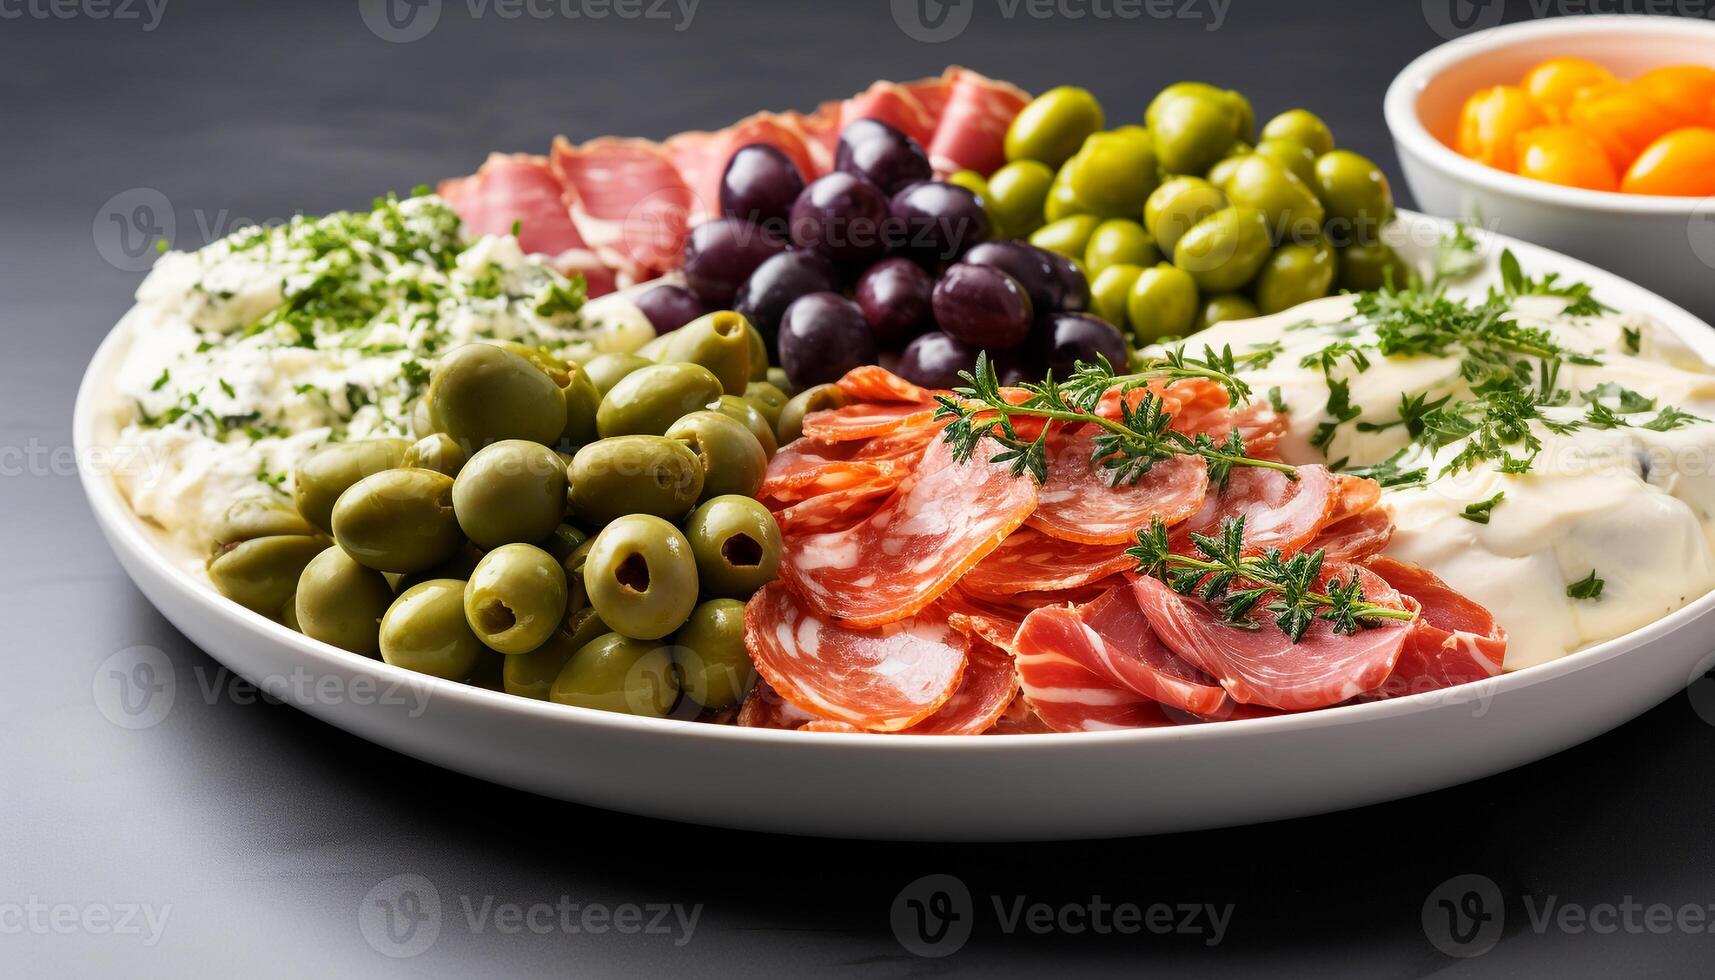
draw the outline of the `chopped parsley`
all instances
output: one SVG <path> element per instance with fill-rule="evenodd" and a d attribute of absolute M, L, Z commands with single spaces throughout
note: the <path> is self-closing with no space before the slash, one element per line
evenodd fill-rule
<path fill-rule="evenodd" d="M 159 391 L 169 383 L 170 379 L 170 369 L 164 368 L 161 374 L 151 385 L 149 390 L 153 391 Z"/>
<path fill-rule="evenodd" d="M 1597 576 L 1596 570 L 1592 569 L 1587 576 L 1567 586 L 1566 593 L 1569 598 L 1584 600 L 1595 600 L 1600 598 L 1605 582 Z"/>
<path fill-rule="evenodd" d="M 1465 519 L 1474 523 L 1485 525 L 1490 523 L 1491 515 L 1496 506 L 1501 503 L 1505 496 L 1505 492 L 1498 492 L 1492 497 L 1486 500 L 1467 505 L 1459 515 Z"/>

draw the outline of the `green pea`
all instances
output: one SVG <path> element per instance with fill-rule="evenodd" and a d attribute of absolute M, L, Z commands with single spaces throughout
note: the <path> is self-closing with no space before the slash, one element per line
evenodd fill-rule
<path fill-rule="evenodd" d="M 1374 241 L 1381 227 L 1393 218 L 1394 206 L 1391 191 L 1385 175 L 1371 160 L 1347 150 L 1336 150 L 1322 155 L 1316 162 L 1316 191 L 1326 208 L 1331 238 L 1340 243 L 1365 242 Z"/>
<path fill-rule="evenodd" d="M 1222 186 L 1231 204 L 1255 208 L 1262 213 L 1273 240 L 1292 242 L 1310 240 L 1320 234 L 1325 212 L 1315 194 L 1287 169 L 1271 159 L 1253 154 L 1237 162 L 1230 176 Z"/>
<path fill-rule="evenodd" d="M 382 619 L 379 634 L 380 656 L 386 663 L 442 678 L 462 681 L 469 677 L 488 650 L 468 625 L 464 610 L 464 582 L 450 579 L 435 579 L 413 586 L 397 598 Z"/>
<path fill-rule="evenodd" d="M 1336 265 L 1333 249 L 1324 241 L 1283 244 L 1270 256 L 1258 276 L 1253 289 L 1259 311 L 1265 314 L 1272 314 L 1327 295 L 1334 281 Z"/>
<path fill-rule="evenodd" d="M 1210 183 L 1198 177 L 1184 176 L 1169 179 L 1152 193 L 1146 203 L 1144 213 L 1146 228 L 1159 250 L 1170 256 L 1180 237 L 1193 225 L 1227 205 L 1225 195 Z"/>
<path fill-rule="evenodd" d="M 1064 164 L 1059 177 L 1088 212 L 1105 217 L 1130 217 L 1138 214 L 1148 196 L 1157 186 L 1157 166 L 1153 146 L 1130 136 L 1108 133 L 1096 133 L 1089 137 L 1078 152 Z"/>
<path fill-rule="evenodd" d="M 1186 95 L 1171 100 L 1162 107 L 1156 120 L 1150 124 L 1156 158 L 1162 171 L 1171 174 L 1203 174 L 1227 153 L 1237 137 L 1234 113 L 1229 103 L 1214 98 Z"/>
<path fill-rule="evenodd" d="M 1412 283 L 1412 270 L 1390 245 L 1380 242 L 1350 244 L 1340 250 L 1338 260 L 1338 284 L 1341 289 L 1356 292 L 1374 291 L 1385 287 L 1406 288 Z"/>
<path fill-rule="evenodd" d="M 1316 155 L 1303 145 L 1295 141 L 1281 138 L 1273 138 L 1260 141 L 1253 150 L 1255 154 L 1268 158 L 1287 169 L 1307 187 L 1313 187 L 1315 183 L 1315 165 Z"/>
<path fill-rule="evenodd" d="M 1335 146 L 1333 135 L 1327 126 L 1318 116 L 1304 109 L 1292 109 L 1275 116 L 1263 127 L 1261 135 L 1265 139 L 1280 139 L 1293 141 L 1308 149 L 1314 156 L 1320 156 L 1333 150 Z"/>
<path fill-rule="evenodd" d="M 1251 207 L 1229 206 L 1205 218 L 1189 229 L 1177 242 L 1173 255 L 1173 264 L 1191 275 L 1202 293 L 1234 292 L 1250 281 L 1260 269 L 1271 248 L 1266 220 L 1260 211 Z"/>
<path fill-rule="evenodd" d="M 653 641 L 642 641 L 607 632 L 575 652 L 552 684 L 549 697 L 555 703 L 648 717 L 667 717 L 680 696 L 680 681 L 669 647 Z"/>
<path fill-rule="evenodd" d="M 1147 344 L 1171 337 L 1181 337 L 1191 333 L 1199 308 L 1199 297 L 1197 285 L 1189 273 L 1172 265 L 1163 264 L 1142 271 L 1133 286 L 1127 305 L 1127 317 L 1137 344 Z"/>
<path fill-rule="evenodd" d="M 544 550 L 525 544 L 509 544 L 486 553 L 466 584 L 463 598 L 466 618 L 482 643 L 502 654 L 526 653 L 543 645 L 565 617 L 569 590 L 562 565 Z"/>
<path fill-rule="evenodd" d="M 1162 255 L 1153 240 L 1140 222 L 1121 218 L 1115 218 L 1103 222 L 1094 230 L 1086 247 L 1084 262 L 1089 274 L 1097 277 L 1109 266 L 1120 264 L 1143 266 L 1154 265 L 1162 260 Z"/>
<path fill-rule="evenodd" d="M 1034 160 L 1056 168 L 1077 152 L 1087 137 L 1104 126 L 1104 115 L 1100 104 L 1088 90 L 1070 86 L 1058 86 L 1040 95 L 1019 112 L 1008 128 L 1004 143 L 1007 161 Z"/>
<path fill-rule="evenodd" d="M 1091 237 L 1103 219 L 1093 214 L 1080 214 L 1050 222 L 1029 237 L 1030 244 L 1072 258 L 1082 260 Z"/>
<path fill-rule="evenodd" d="M 705 708 L 718 709 L 734 704 L 754 685 L 756 673 L 744 644 L 744 602 L 732 599 L 713 599 L 699 604 L 673 638 L 675 658 L 682 674 L 685 695 Z"/>
<path fill-rule="evenodd" d="M 989 193 L 983 200 L 995 228 L 995 237 L 1001 239 L 1024 238 L 1042 226 L 1048 194 L 1055 178 L 1055 172 L 1046 164 L 1033 160 L 1019 160 L 1000 167 L 988 180 Z"/>
<path fill-rule="evenodd" d="M 338 547 L 329 547 L 306 566 L 298 584 L 294 608 L 298 630 L 307 636 L 351 652 L 370 657 L 378 656 L 380 622 L 394 601 L 394 592 L 383 574 L 359 564 Z"/>
<path fill-rule="evenodd" d="M 1126 331 L 1129 324 L 1127 311 L 1132 291 L 1138 279 L 1145 272 L 1145 267 L 1137 264 L 1118 263 L 1109 265 L 1097 275 L 1091 285 L 1091 312 Z"/>
<path fill-rule="evenodd" d="M 1196 329 L 1200 331 L 1223 321 L 1248 319 L 1259 315 L 1258 309 L 1250 299 L 1239 293 L 1225 293 L 1207 297 L 1200 312 Z"/>

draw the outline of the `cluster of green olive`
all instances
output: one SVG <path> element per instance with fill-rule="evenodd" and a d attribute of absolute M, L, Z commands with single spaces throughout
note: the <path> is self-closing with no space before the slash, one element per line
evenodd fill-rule
<path fill-rule="evenodd" d="M 1010 125 L 1004 144 L 1008 163 L 984 179 L 971 172 L 957 178 L 981 195 L 999 237 L 1020 238 L 1078 261 L 1091 284 L 1091 311 L 1129 332 L 1138 344 L 1189 334 L 1219 321 L 1275 312 L 1339 289 L 1374 289 L 1391 277 L 1403 285 L 1406 267 L 1377 234 L 1394 213 L 1387 179 L 1371 160 L 1335 147 L 1329 128 L 1303 108 L 1286 111 L 1264 124 L 1257 139 L 1254 110 L 1243 94 L 1198 82 L 1179 82 L 1158 93 L 1145 110 L 1145 126 L 1127 125 L 1108 130 L 1102 107 L 1088 90 L 1068 86 L 1051 89 L 1026 106 Z"/>
<path fill-rule="evenodd" d="M 770 381 L 755 330 L 739 313 L 719 312 L 702 317 L 631 355 L 605 354 L 582 365 L 562 362 L 540 350 L 506 342 L 480 342 L 452 350 L 436 365 L 413 424 L 420 439 L 384 438 L 331 444 L 304 459 L 295 470 L 291 500 L 256 498 L 235 503 L 218 528 L 208 575 L 222 594 L 322 641 L 434 676 L 485 684 L 531 698 L 653 716 L 731 707 L 755 679 L 743 640 L 743 601 L 777 574 L 782 540 L 771 513 L 754 499 L 786 421 L 827 402 L 826 392 L 792 399 Z"/>

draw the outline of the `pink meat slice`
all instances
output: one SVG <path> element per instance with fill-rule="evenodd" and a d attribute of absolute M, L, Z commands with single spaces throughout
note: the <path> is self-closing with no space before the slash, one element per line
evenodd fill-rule
<path fill-rule="evenodd" d="M 1306 544 L 1326 525 L 1337 503 L 1336 482 L 1328 469 L 1320 464 L 1296 465 L 1296 481 L 1280 471 L 1252 466 L 1237 466 L 1230 472 L 1226 488 L 1207 497 L 1198 513 L 1188 520 L 1176 537 L 1175 550 L 1189 553 L 1193 546 L 1187 537 L 1190 530 L 1212 535 L 1228 517 L 1243 517 L 1246 552 L 1259 553 L 1273 547 L 1291 554 Z"/>
<path fill-rule="evenodd" d="M 880 402 L 933 403 L 936 392 L 920 387 L 877 365 L 865 365 L 853 369 L 844 375 L 835 383 L 847 400 L 853 402 Z"/>
<path fill-rule="evenodd" d="M 1049 606 L 1032 611 L 1023 621 L 1014 642 L 1013 653 L 1022 695 L 1042 723 L 1057 732 L 1099 731 L 1173 724 L 1153 698 L 1135 691 L 1090 668 L 1066 651 L 1088 647 L 1092 642 L 1087 625 L 1072 606 Z"/>
<path fill-rule="evenodd" d="M 860 119 L 874 119 L 888 124 L 927 148 L 936 129 L 938 119 L 928 111 L 909 87 L 888 81 L 877 81 L 866 90 L 840 104 L 840 130 Z"/>
<path fill-rule="evenodd" d="M 1062 651 L 1094 672 L 1165 705 L 1205 717 L 1217 713 L 1227 698 L 1218 681 L 1167 648 L 1157 637 L 1130 587 L 1117 587 L 1091 603 L 1075 608 L 1085 628 L 1081 642 L 1070 645 Z"/>
<path fill-rule="evenodd" d="M 777 581 L 762 588 L 745 606 L 745 643 L 759 674 L 786 702 L 817 718 L 842 722 L 873 731 L 895 731 L 909 727 L 929 717 L 955 694 L 965 668 L 969 643 L 938 608 L 925 609 L 907 619 L 876 629 L 855 629 L 822 616 Z"/>
<path fill-rule="evenodd" d="M 944 440 L 931 444 L 915 474 L 870 518 L 849 530 L 835 533 L 783 535 L 786 553 L 780 569 L 781 579 L 821 614 L 861 629 L 909 618 L 935 601 L 1022 524 L 1036 506 L 1036 487 L 1029 478 L 1014 478 L 1005 467 L 974 459 L 963 464 L 955 463 Z"/>
<path fill-rule="evenodd" d="M 692 192 L 663 146 L 643 139 L 603 137 L 575 146 L 561 136 L 555 140 L 550 157 L 551 167 L 563 186 L 564 199 L 580 235 L 604 262 L 636 279 L 680 266 L 693 203 Z"/>
<path fill-rule="evenodd" d="M 948 70 L 946 102 L 933 136 L 925 146 L 935 171 L 946 174 L 967 168 L 988 175 L 1005 163 L 1004 142 L 1006 132 L 1012 121 L 1030 100 L 1028 93 L 1004 82 L 999 82 L 967 69 L 953 68 Z"/>
<path fill-rule="evenodd" d="M 591 295 L 600 295 L 614 289 L 613 275 L 586 246 L 573 223 L 562 197 L 562 186 L 552 172 L 546 158 L 535 155 L 493 153 L 474 175 L 442 181 L 437 192 L 459 216 L 469 235 L 507 235 L 516 225 L 521 249 L 545 256 L 558 272 L 584 275 Z"/>
<path fill-rule="evenodd" d="M 755 727 L 775 729 L 797 729 L 810 722 L 815 721 L 817 716 L 798 708 L 780 696 L 765 680 L 758 678 L 743 702 L 736 717 L 736 724 L 742 727 Z"/>
<path fill-rule="evenodd" d="M 1381 697 L 1395 697 L 1439 689 L 1495 676 L 1503 669 L 1508 637 L 1487 609 L 1464 596 L 1426 569 L 1380 556 L 1369 561 L 1365 566 L 1395 589 L 1417 601 L 1422 610 L 1393 672 L 1375 693 Z"/>
<path fill-rule="evenodd" d="M 814 496 L 781 509 L 773 514 L 781 534 L 827 533 L 848 530 L 870 517 L 896 489 L 898 480 L 889 477 L 883 477 L 868 482 Z"/>
<path fill-rule="evenodd" d="M 954 694 L 930 716 L 905 730 L 901 734 L 971 735 L 980 734 L 992 728 L 1013 701 L 1018 691 L 1018 682 L 1011 656 L 1007 651 L 979 637 L 972 637 L 964 673 Z"/>
<path fill-rule="evenodd" d="M 1054 591 L 1086 585 L 1135 566 L 1135 561 L 1126 555 L 1126 544 L 1089 545 L 1052 538 L 1032 527 L 1025 527 L 1012 534 L 967 574 L 960 582 L 962 589 L 981 595 L 1003 597 L 1026 591 Z"/>
<path fill-rule="evenodd" d="M 1054 449 L 1049 459 L 1048 478 L 1039 495 L 1039 506 L 1029 525 L 1055 538 L 1087 544 L 1115 544 L 1131 542 L 1137 530 L 1158 519 L 1171 526 L 1198 512 L 1209 486 L 1205 466 L 1199 458 L 1182 454 L 1157 462 L 1137 482 L 1113 484 L 1111 471 L 1091 464 L 1098 430 L 1087 429 L 1058 440 L 1050 437 Z"/>
<path fill-rule="evenodd" d="M 1355 562 L 1362 562 L 1381 552 L 1390 541 L 1394 528 L 1388 513 L 1379 507 L 1332 522 L 1323 528 L 1304 548 L 1308 551 L 1323 550 L 1327 559 Z"/>

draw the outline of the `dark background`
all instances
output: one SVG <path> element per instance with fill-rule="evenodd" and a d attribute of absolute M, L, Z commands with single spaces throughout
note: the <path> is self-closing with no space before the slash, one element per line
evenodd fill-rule
<path fill-rule="evenodd" d="M 776 838 L 656 822 L 547 801 L 454 775 L 368 745 L 279 704 L 256 703 L 158 616 L 126 579 L 91 523 L 67 451 L 74 386 L 97 342 L 126 309 L 141 274 L 117 267 L 105 212 L 115 195 L 150 187 L 169 199 L 179 248 L 196 248 L 243 222 L 364 205 L 374 194 L 472 171 L 490 149 L 544 151 L 554 134 L 664 136 L 686 128 L 715 128 L 760 108 L 808 108 L 885 78 L 910 80 L 958 62 L 1035 91 L 1066 82 L 1094 89 L 1115 122 L 1138 120 L 1151 93 L 1178 78 L 1202 78 L 1247 91 L 1262 117 L 1302 104 L 1323 115 L 1341 143 L 1378 159 L 1404 195 L 1379 110 L 1384 86 L 1408 59 L 1439 42 L 1450 11 L 1436 2 L 1232 2 L 1218 31 L 1205 20 L 1004 17 L 1000 0 L 976 0 L 971 26 L 949 43 L 921 44 L 900 31 L 886 2 L 702 1 L 686 31 L 659 20 L 509 18 L 448 0 L 432 33 L 412 43 L 388 43 L 366 28 L 356 3 L 169 1 L 159 21 L 42 16 L 0 0 L 0 416 L 0 651 L 0 973 L 39 974 L 562 973 L 929 975 L 951 970 L 1043 975 L 1059 970 L 1421 976 L 1431 973 L 1706 973 L 1715 941 L 1703 934 L 1598 934 L 1532 927 L 1526 902 L 1701 904 L 1715 902 L 1715 863 L 1709 832 L 1715 692 L 1696 690 L 1589 744 L 1524 769 L 1431 796 L 1325 817 L 1230 831 L 1116 841 L 1018 846 L 897 845 Z M 460 895 L 499 902 L 702 903 L 697 932 L 683 949 L 660 936 L 473 934 L 455 903 Z M 989 901 L 1233 904 L 1229 934 L 1212 950 L 1200 936 L 1005 935 Z M 976 898 L 976 933 L 951 959 L 915 959 L 894 938 L 888 910 L 902 887 L 930 872 L 958 875 Z M 402 872 L 429 878 L 447 907 L 439 940 L 414 960 L 384 959 L 360 935 L 356 908 L 374 884 Z M 166 721 L 138 732 L 116 727 L 97 710 L 91 684 L 103 659 L 137 644 L 162 648 L 173 662 L 181 694 Z M 1505 898 L 1504 938 L 1481 958 L 1451 959 L 1432 946 L 1420 919 L 1426 898 L 1447 879 L 1466 872 L 1490 877 Z M 135 937 L 20 933 L 5 907 L 29 901 L 172 906 L 162 941 L 148 949 Z"/>

